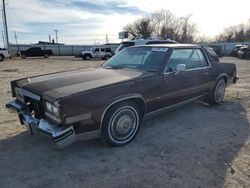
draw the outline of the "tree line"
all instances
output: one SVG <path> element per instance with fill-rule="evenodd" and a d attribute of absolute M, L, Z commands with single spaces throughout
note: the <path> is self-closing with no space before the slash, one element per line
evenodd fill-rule
<path fill-rule="evenodd" d="M 243 24 L 234 25 L 224 29 L 223 33 L 219 34 L 215 39 L 216 42 L 241 42 L 250 41 L 250 18 L 247 23 Z"/>
<path fill-rule="evenodd" d="M 144 38 L 155 37 L 163 39 L 171 39 L 181 43 L 190 43 L 194 42 L 195 38 L 195 36 L 197 33 L 197 29 L 196 24 L 191 21 L 191 15 L 189 15 L 182 17 L 178 17 L 176 16 L 168 10 L 163 9 L 154 12 L 151 14 L 143 17 L 134 21 L 134 22 L 127 24 L 124 28 L 124 30 L 128 31 L 130 38 Z"/>
<path fill-rule="evenodd" d="M 174 40 L 180 43 L 209 42 L 239 42 L 250 41 L 250 19 L 246 24 L 242 24 L 231 26 L 227 28 L 220 34 L 212 39 L 200 36 L 197 27 L 195 23 L 191 21 L 191 15 L 179 17 L 174 14 L 168 10 L 164 9 L 153 12 L 149 15 L 145 16 L 130 23 L 126 25 L 123 29 L 129 33 L 129 38 L 152 38 L 169 39 Z"/>

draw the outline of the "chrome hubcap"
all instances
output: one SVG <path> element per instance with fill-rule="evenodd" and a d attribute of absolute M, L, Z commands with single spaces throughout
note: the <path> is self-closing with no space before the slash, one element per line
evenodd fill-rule
<path fill-rule="evenodd" d="M 136 112 L 132 109 L 125 108 L 120 110 L 114 114 L 111 120 L 110 128 L 110 132 L 113 138 L 120 141 L 128 139 L 134 132 L 136 128 L 138 125 L 138 116 Z"/>
<path fill-rule="evenodd" d="M 215 101 L 218 102 L 218 103 L 223 101 L 225 92 L 225 82 L 221 80 L 217 85 L 215 92 Z"/>

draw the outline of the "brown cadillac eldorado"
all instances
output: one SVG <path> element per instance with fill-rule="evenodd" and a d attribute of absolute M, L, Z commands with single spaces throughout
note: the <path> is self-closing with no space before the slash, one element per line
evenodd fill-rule
<path fill-rule="evenodd" d="M 167 110 L 198 100 L 202 100 L 212 105 L 220 104 L 223 100 L 226 86 L 236 82 L 238 78 L 236 75 L 236 65 L 228 63 L 220 63 L 218 58 L 212 49 L 195 45 L 173 44 L 159 44 L 126 48 L 110 59 L 100 68 L 50 74 L 20 79 L 11 82 L 12 94 L 15 99 L 5 106 L 18 114 L 21 123 L 27 126 L 32 134 L 40 133 L 48 136 L 61 148 L 74 142 L 80 139 L 87 139 L 99 137 L 108 144 L 115 146 L 119 146 L 129 143 L 136 135 L 143 119 Z"/>

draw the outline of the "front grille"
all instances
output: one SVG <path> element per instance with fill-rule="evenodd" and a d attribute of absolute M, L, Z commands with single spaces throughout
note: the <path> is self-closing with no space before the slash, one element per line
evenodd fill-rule
<path fill-rule="evenodd" d="M 36 100 L 25 96 L 25 102 L 34 116 L 35 118 L 39 119 L 44 118 L 45 115 L 44 110 L 43 103 L 40 101 L 38 101 Z"/>

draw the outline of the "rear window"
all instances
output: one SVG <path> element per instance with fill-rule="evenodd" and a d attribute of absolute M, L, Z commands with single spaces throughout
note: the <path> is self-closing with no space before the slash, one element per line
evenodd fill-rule
<path fill-rule="evenodd" d="M 116 51 L 116 53 L 127 47 L 133 46 L 136 44 L 133 42 L 122 42 L 118 47 Z"/>

